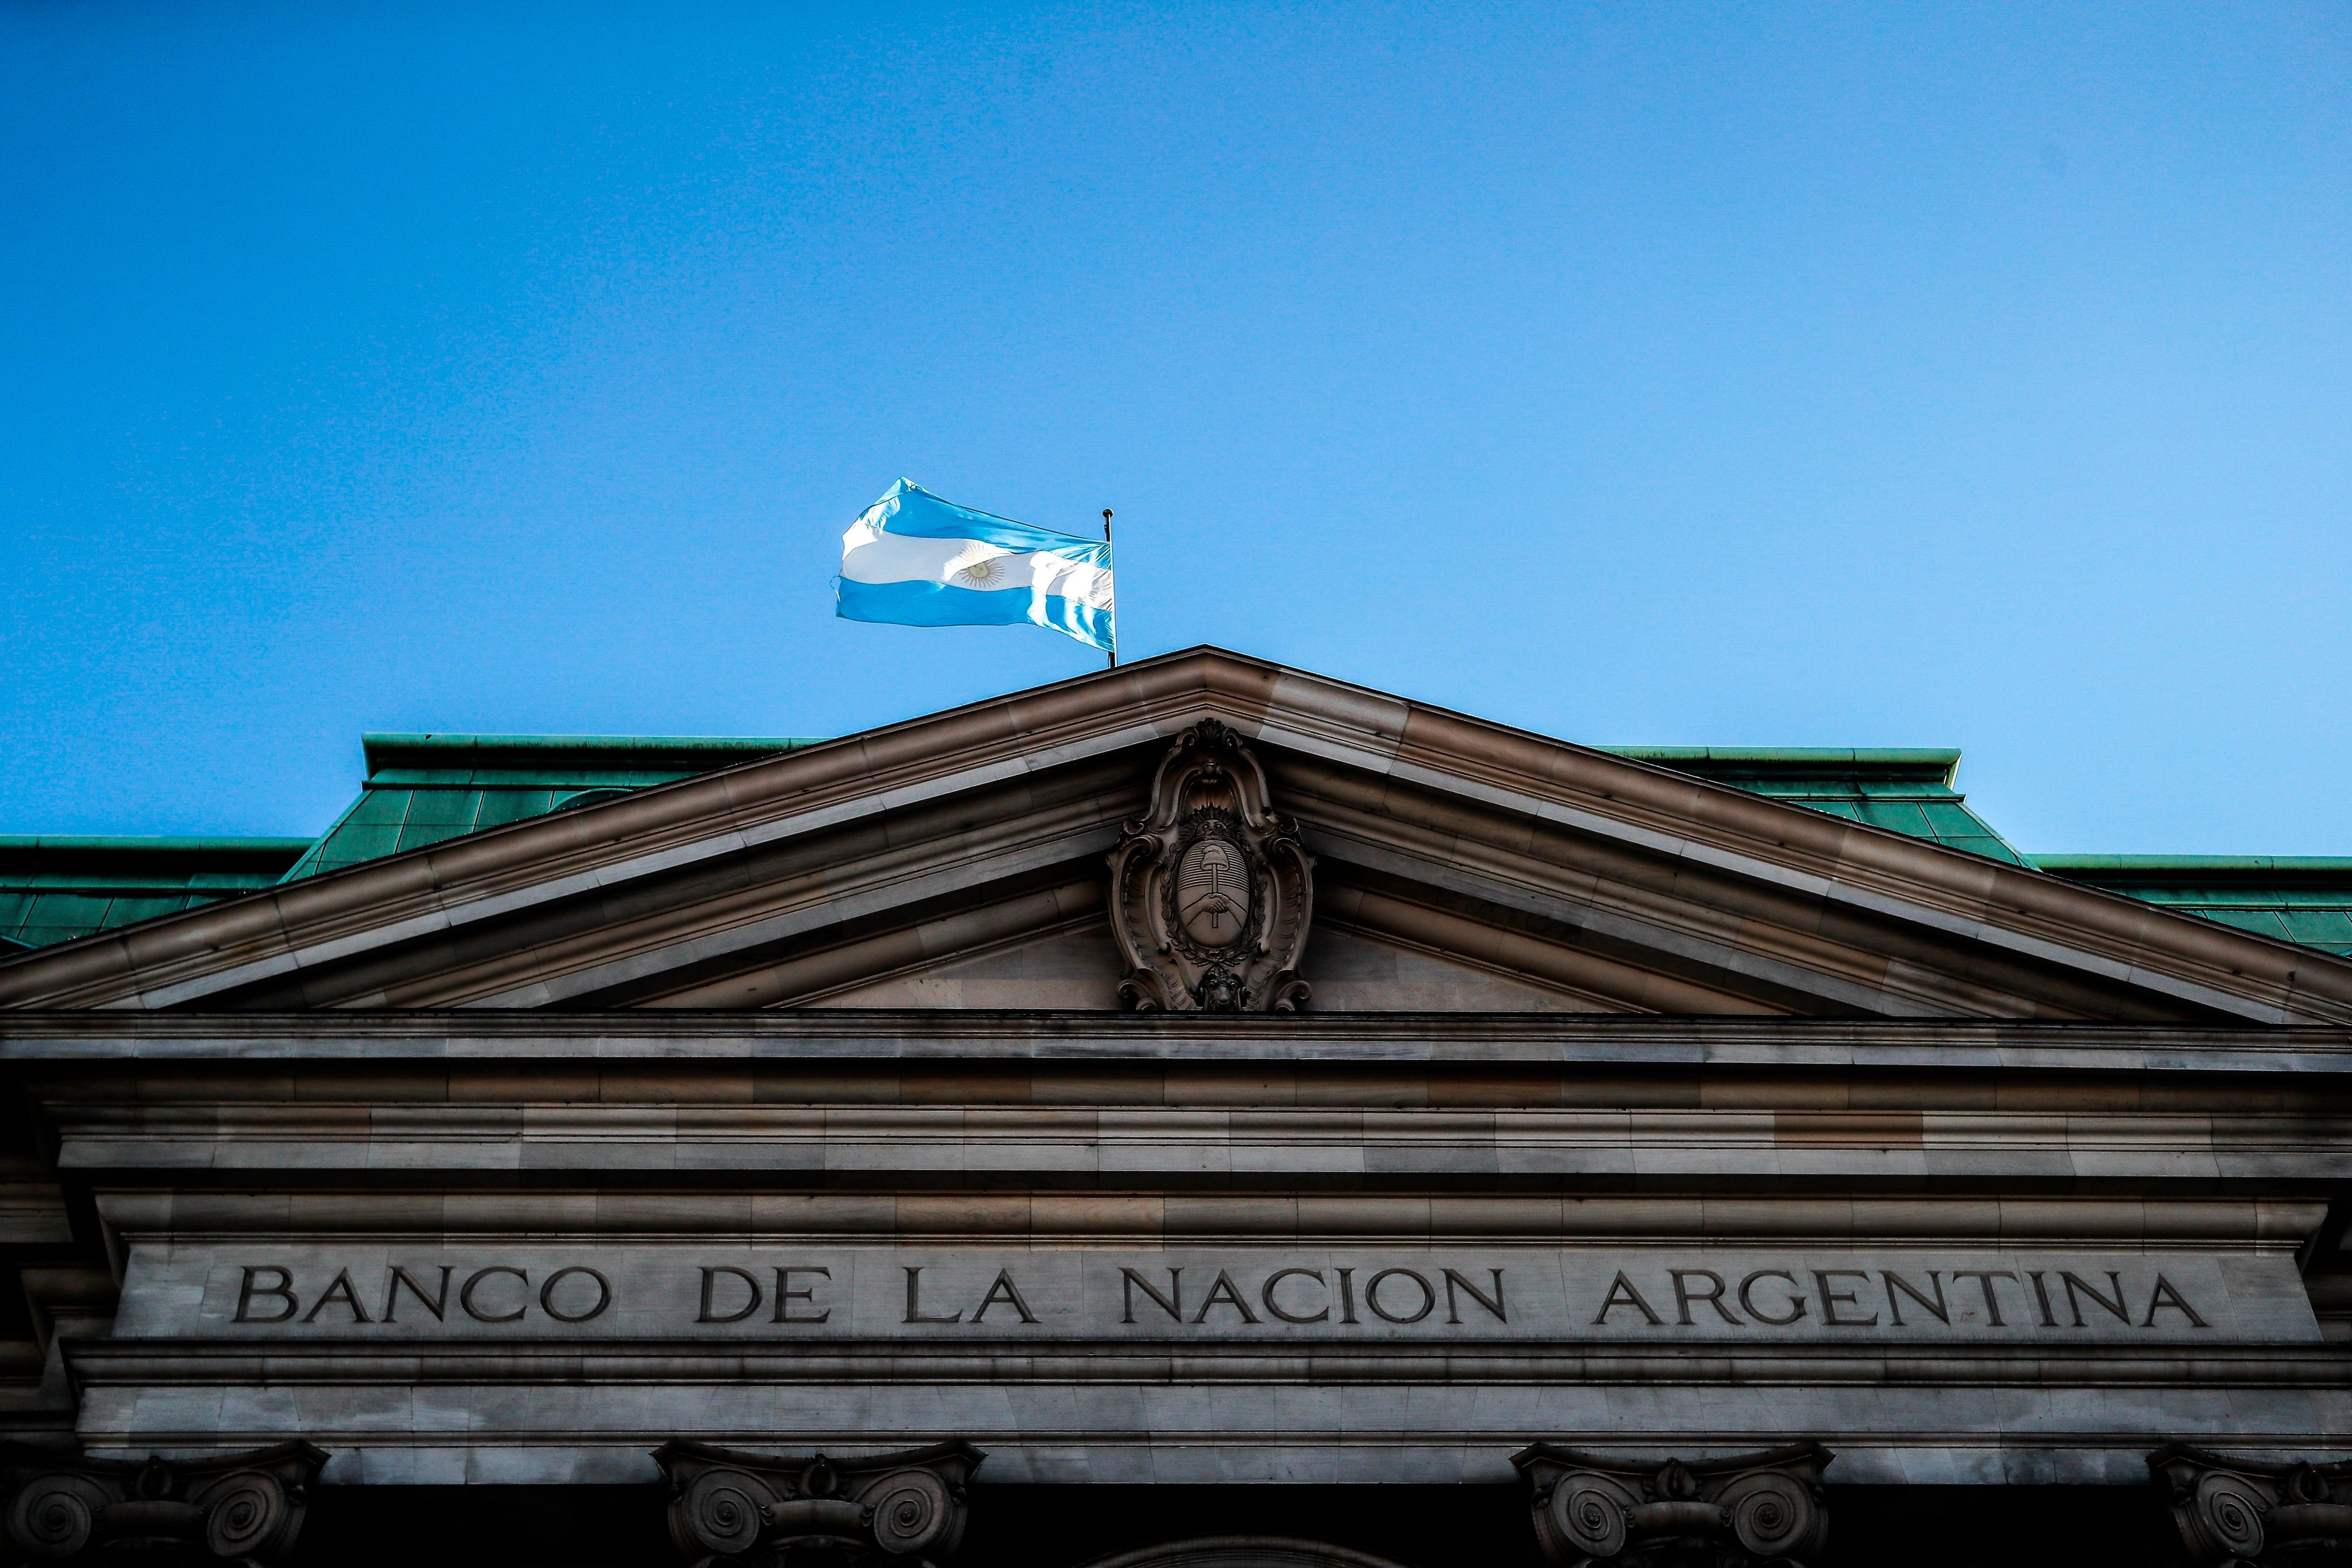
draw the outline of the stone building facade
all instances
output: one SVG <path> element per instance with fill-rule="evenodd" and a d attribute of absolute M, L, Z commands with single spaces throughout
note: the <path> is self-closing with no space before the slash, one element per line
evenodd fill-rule
<path fill-rule="evenodd" d="M 26 885 L 179 902 L 126 925 L 58 915 L 0 965 L 0 1051 L 13 1148 L 0 1223 L 10 1269 L 5 1528 L 13 1551 L 45 1562 L 157 1561 L 1252 1568 L 2314 1562 L 2352 1540 L 2352 1261 L 2344 1255 L 2352 963 L 2297 921 L 2329 914 L 2327 864 L 2029 862 L 1964 809 L 1936 754 L 1612 752 L 1543 738 L 1216 650 L 1197 650 L 830 742 L 394 742 L 372 747 L 370 793 L 320 841 L 245 841 L 235 882 L 157 891 L 126 848 L 12 841 Z"/>

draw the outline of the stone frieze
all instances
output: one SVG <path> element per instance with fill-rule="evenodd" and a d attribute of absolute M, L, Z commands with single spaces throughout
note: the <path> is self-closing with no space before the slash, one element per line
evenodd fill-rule
<path fill-rule="evenodd" d="M 1573 1341 L 1653 1345 L 1790 1342 L 2079 1345 L 2316 1343 L 2321 1333 L 2291 1257 L 2281 1254 L 1803 1248 L 1240 1246 L 1180 1249 L 835 1247 L 685 1239 L 564 1246 L 296 1242 L 252 1239 L 134 1245 L 115 1334 L 238 1340 L 614 1338 L 730 1342 L 781 1337 L 816 1341 L 957 1339 L 1345 1342 Z"/>

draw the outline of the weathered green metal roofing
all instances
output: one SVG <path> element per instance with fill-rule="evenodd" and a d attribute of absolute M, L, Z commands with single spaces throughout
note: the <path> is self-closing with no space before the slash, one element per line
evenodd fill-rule
<path fill-rule="evenodd" d="M 0 956 L 101 931 L 530 818 L 816 744 L 818 737 L 755 737 L 463 735 L 431 733 L 363 736 L 367 772 L 358 798 L 320 838 L 0 837 Z M 1958 750 L 1611 746 L 1601 750 L 2062 877 L 2277 938 L 2352 957 L 2352 858 L 2021 854 L 1970 810 L 1956 789 Z"/>
<path fill-rule="evenodd" d="M 2028 862 L 1988 824 L 1967 808 L 1964 796 L 1953 789 L 1961 753 L 1946 748 L 1762 748 L 1610 746 L 1601 749 L 1759 794 L 2018 865 Z"/>
<path fill-rule="evenodd" d="M 2030 863 L 2049 873 L 2272 937 L 2352 957 L 2352 858 L 2333 857 L 2100 855 L 2031 855 Z"/>
<path fill-rule="evenodd" d="M 313 841 L 293 838 L 49 836 L 0 836 L 0 941 L 2 952 L 40 946 L 127 925 L 275 884 Z"/>
<path fill-rule="evenodd" d="M 814 744 L 811 737 L 583 737 L 371 734 L 362 737 L 368 772 L 357 799 L 320 839 L 0 837 L 0 956 L 92 934 L 473 832 Z"/>
<path fill-rule="evenodd" d="M 1721 783 L 1985 855 L 2274 938 L 2352 957 L 2352 858 L 2123 855 L 2021 855 L 1965 805 L 1965 798 L 1953 789 L 1961 753 L 1952 749 L 1761 748 L 1612 747 L 1601 748 Z"/>
<path fill-rule="evenodd" d="M 1965 798 L 1953 789 L 1961 753 L 1951 749 L 1762 748 L 1609 747 L 1602 749 L 1721 783 L 1994 858 L 2278 939 L 2352 957 L 2352 858 L 2121 855 L 2021 855 L 1965 805 Z"/>
<path fill-rule="evenodd" d="M 474 832 L 815 744 L 815 738 L 581 736 L 502 736 L 371 733 L 362 737 L 368 772 L 357 800 L 284 876 L 286 882 L 316 875 Z"/>

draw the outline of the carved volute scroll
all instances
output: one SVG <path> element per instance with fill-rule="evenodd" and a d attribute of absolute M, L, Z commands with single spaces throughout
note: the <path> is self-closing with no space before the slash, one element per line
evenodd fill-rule
<path fill-rule="evenodd" d="M 1234 1535 L 1187 1539 L 1120 1551 L 1085 1564 L 1083 1568 L 1407 1568 L 1402 1563 L 1325 1542 L 1276 1536 Z"/>
<path fill-rule="evenodd" d="M 670 1481 L 668 1521 L 672 1542 L 686 1562 L 699 1568 L 943 1568 L 959 1550 L 968 1518 L 966 1483 L 985 1455 L 961 1440 L 855 1459 L 833 1459 L 822 1454 L 783 1458 L 675 1439 L 653 1454 Z"/>
<path fill-rule="evenodd" d="M 1828 1523 L 1822 1489 L 1822 1472 L 1835 1456 L 1817 1443 L 1809 1441 L 1773 1450 L 1707 1461 L 1625 1461 L 1540 1442 L 1513 1456 L 1513 1463 L 1529 1479 L 1534 1528 L 1547 1561 L 1559 1568 L 1808 1568 L 1827 1545 Z"/>
<path fill-rule="evenodd" d="M 2200 1568 L 2230 1568 L 2274 1563 L 2311 1564 L 2352 1563 L 2352 1463 L 2284 1463 L 2241 1459 L 2176 1443 L 2151 1453 L 2148 1462 L 2156 1482 L 2165 1489 L 2174 1521 L 2190 1562 Z"/>
<path fill-rule="evenodd" d="M 289 1557 L 302 1524 L 310 1490 L 329 1454 L 299 1440 L 228 1456 L 197 1460 L 106 1461 L 15 1442 L 0 1446 L 0 1485 L 5 1488 L 5 1531 L 13 1555 L 40 1563 L 175 1565 L 234 1563 L 268 1566 Z"/>
<path fill-rule="evenodd" d="M 1312 912 L 1312 862 L 1293 823 L 1269 809 L 1265 772 L 1250 748 L 1225 725 L 1208 718 L 1185 730 L 1160 765 L 1147 816 L 1129 824 L 1111 857 L 1110 920 L 1126 965 L 1119 996 L 1139 1011 L 1295 1011 L 1307 1000 L 1310 988 L 1297 973 Z"/>

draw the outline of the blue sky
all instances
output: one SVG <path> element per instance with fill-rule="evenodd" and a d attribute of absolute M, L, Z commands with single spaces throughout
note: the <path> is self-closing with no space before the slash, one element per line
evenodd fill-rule
<path fill-rule="evenodd" d="M 1089 650 L 1037 629 L 899 630 L 831 617 L 840 529 L 901 474 L 964 504 L 1075 532 L 1118 508 L 1122 640 L 1134 656 L 1208 641 L 1580 741 L 1958 747 L 1973 802 L 2027 851 L 2351 853 L 2352 9 L 2341 5 L 1463 6 L 244 5 L 118 4 L 0 9 L 0 831 L 313 833 L 352 793 L 362 729 L 832 735 L 1090 670 Z"/>

